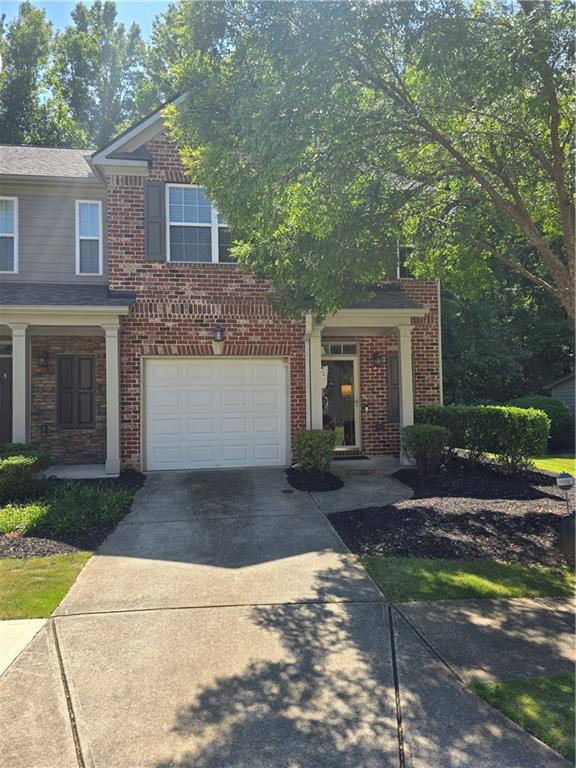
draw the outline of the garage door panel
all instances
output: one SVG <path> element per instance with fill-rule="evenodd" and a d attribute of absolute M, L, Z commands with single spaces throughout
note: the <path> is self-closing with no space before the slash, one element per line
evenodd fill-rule
<path fill-rule="evenodd" d="M 284 465 L 286 460 L 287 424 L 286 366 L 280 361 L 242 360 L 188 360 L 150 360 L 146 362 L 145 386 L 146 390 L 145 449 L 147 469 L 170 469 Z"/>

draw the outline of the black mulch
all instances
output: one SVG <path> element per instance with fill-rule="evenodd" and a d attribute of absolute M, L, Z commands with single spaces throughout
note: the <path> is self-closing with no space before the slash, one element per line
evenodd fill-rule
<path fill-rule="evenodd" d="M 69 554 L 79 551 L 94 551 L 115 528 L 116 524 L 108 524 L 96 526 L 83 532 L 63 534 L 58 535 L 39 532 L 35 535 L 22 536 L 10 534 L 0 534 L 0 558 L 14 558 L 24 560 L 36 557 L 58 554 Z M 73 481 L 101 485 L 107 487 L 126 488 L 135 491 L 145 483 L 145 476 L 138 472 L 132 471 L 121 472 L 120 477 L 95 480 L 85 480 Z M 52 478 L 48 482 L 52 484 L 70 482 Z M 131 510 L 129 503 L 122 512 L 122 518 Z"/>
<path fill-rule="evenodd" d="M 391 505 L 331 514 L 329 520 L 350 549 L 357 554 L 406 557 L 498 560 L 529 565 L 559 566 L 567 564 L 558 549 L 558 528 L 566 507 L 563 493 L 557 489 L 554 477 L 545 473 L 529 472 L 508 476 L 489 466 L 464 460 L 453 460 L 447 470 L 428 480 L 422 480 L 413 469 L 402 469 L 393 476 L 412 488 L 415 497 Z"/>
<path fill-rule="evenodd" d="M 312 492 L 324 492 L 336 490 L 342 488 L 344 484 L 340 478 L 328 472 L 307 472 L 297 468 L 292 467 L 286 470 L 286 474 L 287 480 L 290 485 L 298 490 Z"/>

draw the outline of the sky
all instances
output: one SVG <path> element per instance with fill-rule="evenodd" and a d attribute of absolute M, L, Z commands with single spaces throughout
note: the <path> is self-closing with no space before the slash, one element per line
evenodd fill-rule
<path fill-rule="evenodd" d="M 134 21 L 138 23 L 145 38 L 151 34 L 153 18 L 165 10 L 169 3 L 156 0 L 116 0 L 119 21 L 127 26 Z M 32 3 L 37 7 L 45 10 L 48 18 L 53 24 L 55 30 L 63 29 L 70 21 L 70 13 L 77 2 L 65 2 L 61 0 L 36 0 Z M 5 14 L 7 23 L 17 14 L 19 3 L 12 0 L 0 0 L 0 14 Z M 90 0 L 84 0 L 85 4 L 90 4 Z"/>

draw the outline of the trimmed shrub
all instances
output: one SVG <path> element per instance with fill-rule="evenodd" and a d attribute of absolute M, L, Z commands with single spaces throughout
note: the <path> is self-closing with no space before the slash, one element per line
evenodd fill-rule
<path fill-rule="evenodd" d="M 46 451 L 34 447 L 29 444 L 15 443 L 5 443 L 0 445 L 0 460 L 14 456 L 34 456 L 37 460 L 39 469 L 44 470 L 49 466 L 50 457 Z"/>
<path fill-rule="evenodd" d="M 549 443 L 551 448 L 560 448 L 571 447 L 574 442 L 574 425 L 570 411 L 564 402 L 555 398 L 541 395 L 533 395 L 513 399 L 508 405 L 524 409 L 530 408 L 542 411 L 547 414 L 551 422 Z"/>
<path fill-rule="evenodd" d="M 425 477 L 433 475 L 442 465 L 450 436 L 449 430 L 442 426 L 427 424 L 408 425 L 402 429 L 402 445 L 405 454 L 410 461 L 414 462 L 418 473 Z"/>
<path fill-rule="evenodd" d="M 295 445 L 300 465 L 305 471 L 312 472 L 326 472 L 332 459 L 336 439 L 336 435 L 334 431 L 330 430 L 322 430 L 315 429 L 297 431 Z"/>
<path fill-rule="evenodd" d="M 544 412 L 533 409 L 525 409 L 508 406 L 433 406 L 419 409 L 416 414 L 416 423 L 429 423 L 446 427 L 450 433 L 450 449 L 465 449 L 472 458 L 479 458 L 486 454 L 493 454 L 500 465 L 509 472 L 532 465 L 531 457 L 545 452 L 550 428 L 550 420 Z"/>
<path fill-rule="evenodd" d="M 15 532 L 24 535 L 32 531 L 46 516 L 48 512 L 48 507 L 46 503 L 42 501 L 22 503 L 13 503 L 0 507 L 0 533 L 7 533 Z"/>
<path fill-rule="evenodd" d="M 0 453 L 0 497 L 0 501 L 28 499 L 38 494 L 41 487 L 41 473 L 48 465 L 48 455 L 43 452 L 36 452 L 29 448 L 28 452 L 22 453 Z"/>

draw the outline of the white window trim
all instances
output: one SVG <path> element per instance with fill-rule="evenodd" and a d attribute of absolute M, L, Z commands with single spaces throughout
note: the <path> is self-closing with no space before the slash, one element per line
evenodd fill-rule
<path fill-rule="evenodd" d="M 75 202 L 75 239 L 76 243 L 75 272 L 77 276 L 99 276 L 103 275 L 103 231 L 102 208 L 102 200 L 78 199 Z M 98 207 L 98 222 L 99 232 L 98 237 L 88 237 L 86 236 L 80 237 L 80 228 L 79 213 L 81 204 L 96 204 Z M 99 264 L 97 272 L 80 272 L 80 240 L 98 240 L 99 244 L 98 257 L 99 255 Z"/>
<path fill-rule="evenodd" d="M 12 201 L 14 204 L 14 230 L 13 234 L 14 246 L 14 257 L 13 270 L 0 270 L 0 274 L 18 274 L 19 260 L 19 241 L 18 232 L 19 228 L 18 223 L 18 198 L 10 196 L 0 196 L 0 201 Z M 1 236 L 6 237 L 11 235 L 3 234 Z"/>
<path fill-rule="evenodd" d="M 211 229 L 211 261 L 175 261 L 176 264 L 213 264 L 217 263 L 230 264 L 234 264 L 234 262 L 219 262 L 219 230 L 228 226 L 224 223 L 218 224 L 218 211 L 211 201 L 211 222 L 200 223 L 184 222 L 171 222 L 170 217 L 170 188 L 189 188 L 204 189 L 201 185 L 193 184 L 172 183 L 166 185 L 165 197 L 166 219 L 166 247 L 167 261 L 171 262 L 170 243 L 170 226 L 203 227 Z"/>

